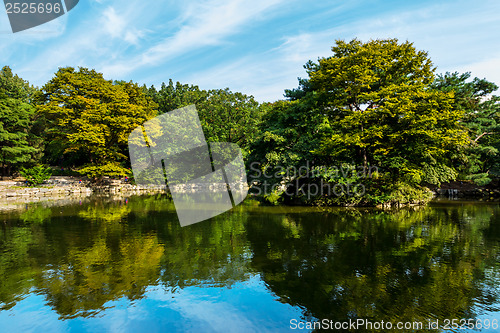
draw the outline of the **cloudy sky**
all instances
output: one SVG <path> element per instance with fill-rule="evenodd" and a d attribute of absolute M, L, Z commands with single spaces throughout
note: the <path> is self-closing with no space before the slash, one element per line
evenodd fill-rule
<path fill-rule="evenodd" d="M 20 33 L 12 34 L 5 10 L 0 10 L 0 66 L 8 65 L 23 78 L 40 87 L 49 80 L 58 67 L 79 66 L 93 68 L 103 73 L 107 79 L 131 80 L 144 84 L 158 86 L 169 78 L 184 83 L 195 84 L 206 89 L 228 87 L 232 90 L 254 95 L 260 101 L 271 101 L 283 98 L 283 90 L 297 87 L 297 77 L 307 77 L 302 65 L 308 60 L 331 55 L 330 48 L 338 38 L 348 40 L 356 37 L 364 41 L 377 38 L 396 38 L 413 42 L 418 49 L 427 50 L 439 73 L 447 71 L 470 71 L 474 75 L 500 84 L 500 0 L 411 1 L 401 0 L 335 0 L 308 1 L 300 0 L 154 0 L 80 0 L 79 4 L 67 14 L 51 22 Z"/>

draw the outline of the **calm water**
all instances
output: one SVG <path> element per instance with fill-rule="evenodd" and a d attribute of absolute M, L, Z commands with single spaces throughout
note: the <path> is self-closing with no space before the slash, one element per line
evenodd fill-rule
<path fill-rule="evenodd" d="M 291 320 L 303 323 L 326 319 L 338 322 L 360 319 L 375 322 L 424 322 L 451 319 L 474 319 L 485 325 L 500 321 L 500 209 L 498 204 L 462 203 L 436 203 L 429 207 L 392 213 L 368 209 L 327 209 L 286 207 L 258 207 L 250 202 L 212 220 L 183 228 L 179 226 L 173 206 L 167 199 L 160 196 L 145 198 L 137 197 L 115 201 L 96 199 L 64 206 L 27 205 L 21 212 L 0 213 L 0 332 L 97 332 L 104 331 L 127 332 L 275 332 L 292 330 Z M 491 326 L 485 332 L 499 332 Z"/>

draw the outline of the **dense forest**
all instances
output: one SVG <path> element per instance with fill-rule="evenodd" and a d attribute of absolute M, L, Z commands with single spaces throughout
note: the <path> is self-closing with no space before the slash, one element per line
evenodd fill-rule
<path fill-rule="evenodd" d="M 500 98 L 493 94 L 499 87 L 485 79 L 471 78 L 470 73 L 438 73 L 427 52 L 416 49 L 411 42 L 401 42 L 396 39 L 361 41 L 355 39 L 350 41 L 336 40 L 331 56 L 308 62 L 305 66 L 308 78 L 299 78 L 299 87 L 284 91 L 284 99 L 270 103 L 259 103 L 251 96 L 225 89 L 204 90 L 195 85 L 175 83 L 171 80 L 157 88 L 131 82 L 106 80 L 103 74 L 89 68 L 61 67 L 43 87 L 34 87 L 6 66 L 0 70 L 0 167 L 2 177 L 43 171 L 50 166 L 53 174 L 83 175 L 97 182 L 104 177 L 133 177 L 128 158 L 127 138 L 131 131 L 148 119 L 187 105 L 196 105 L 207 142 L 223 141 L 237 143 L 242 149 L 246 160 L 251 192 L 273 202 L 299 202 L 305 204 L 365 204 L 425 202 L 432 196 L 428 187 L 455 180 L 472 181 L 479 185 L 489 184 L 498 176 L 500 139 L 499 122 Z"/>

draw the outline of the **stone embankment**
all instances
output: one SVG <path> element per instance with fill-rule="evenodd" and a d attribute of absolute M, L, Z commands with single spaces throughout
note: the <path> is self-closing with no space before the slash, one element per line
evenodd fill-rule
<path fill-rule="evenodd" d="M 491 200 L 500 198 L 500 184 L 497 180 L 485 186 L 479 186 L 475 184 L 471 181 L 452 181 L 454 182 L 444 183 L 438 188 L 433 189 L 434 193 L 439 197 L 453 199 L 476 199 Z"/>
<path fill-rule="evenodd" d="M 0 202 L 12 201 L 23 202 L 44 201 L 58 199 L 70 196 L 73 197 L 87 197 L 94 194 L 101 195 L 125 196 L 138 195 L 144 195 L 162 193 L 168 193 L 169 189 L 164 185 L 133 185 L 123 180 L 105 179 L 101 185 L 97 186 L 92 184 L 86 179 L 80 179 L 76 177 L 58 176 L 53 176 L 42 185 L 35 187 L 28 187 L 22 178 L 11 180 L 13 181 L 0 181 Z M 182 193 L 203 191 L 208 192 L 218 192 L 227 190 L 227 185 L 225 184 L 197 185 L 174 185 L 170 190 L 177 193 Z M 240 188 L 243 189 L 247 186 L 242 182 Z"/>
<path fill-rule="evenodd" d="M 128 184 L 127 182 L 116 180 L 109 180 L 100 186 L 91 186 L 89 181 L 80 179 L 73 177 L 53 176 L 42 185 L 35 187 L 28 187 L 22 179 L 17 179 L 10 181 L 0 181 L 0 201 L 7 201 L 11 200 L 18 201 L 34 201 L 41 200 L 48 198 L 55 198 L 69 196 L 86 197 L 92 194 L 111 194 L 126 193 L 130 195 L 141 194 L 162 193 L 166 191 L 166 186 L 141 186 Z"/>
<path fill-rule="evenodd" d="M 494 199 L 500 197 L 500 190 L 494 189 L 488 189 L 479 188 L 475 189 L 439 189 L 435 190 L 436 195 L 438 196 L 452 198 L 460 198 L 466 199 L 485 198 Z"/>

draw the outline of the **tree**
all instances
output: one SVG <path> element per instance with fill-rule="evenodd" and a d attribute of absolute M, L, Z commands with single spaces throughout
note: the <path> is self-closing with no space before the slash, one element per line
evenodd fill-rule
<path fill-rule="evenodd" d="M 52 173 L 52 169 L 49 169 L 51 168 L 40 165 L 34 167 L 29 169 L 23 168 L 20 170 L 20 174 L 24 177 L 26 181 L 29 186 L 36 186 L 42 184 L 51 177 Z"/>
<path fill-rule="evenodd" d="M 207 99 L 199 104 L 199 115 L 206 137 L 209 142 L 228 142 L 237 143 L 240 147 L 245 148 L 253 141 L 257 132 L 256 130 L 262 115 L 262 110 L 259 106 L 259 104 L 253 97 L 237 92 L 232 92 L 228 88 L 224 89 L 209 90 L 207 93 Z"/>
<path fill-rule="evenodd" d="M 319 143 L 319 138 L 318 133 L 321 126 L 322 118 L 317 116 L 318 114 L 313 107 L 302 100 L 300 104 L 298 101 L 279 101 L 265 105 L 267 109 L 257 132 L 257 136 L 251 147 L 252 154 L 249 160 L 250 164 L 258 165 L 260 169 L 270 175 L 276 174 L 279 169 L 291 166 L 296 167 L 306 165 L 307 161 L 311 161 L 320 163 L 318 156 L 311 153 Z"/>
<path fill-rule="evenodd" d="M 204 90 L 200 90 L 198 86 L 178 83 L 177 81 L 175 86 L 171 78 L 168 85 L 162 83 L 161 87 L 157 92 L 153 85 L 149 90 L 155 102 L 158 103 L 158 113 L 161 114 L 172 111 L 179 108 L 193 104 L 194 104 L 198 107 L 199 103 L 207 99 L 207 92 Z"/>
<path fill-rule="evenodd" d="M 470 142 L 468 147 L 460 153 L 463 160 L 462 171 L 466 177 L 473 180 L 480 185 L 485 185 L 491 182 L 492 176 L 496 176 L 500 174 L 500 162 L 498 152 L 500 148 L 500 97 L 491 94 L 498 89 L 497 85 L 484 79 L 475 78 L 470 81 L 470 73 L 447 73 L 438 76 L 433 84 L 433 88 L 445 92 L 453 91 L 455 96 L 453 105 L 455 109 L 463 111 L 464 115 L 462 120 L 469 132 Z"/>
<path fill-rule="evenodd" d="M 363 43 L 355 39 L 349 42 L 339 41 L 332 48 L 333 56 L 319 59 L 318 63 L 310 62 L 305 66 L 309 75 L 308 88 L 322 106 L 326 119 L 321 146 L 315 151 L 346 161 L 352 161 L 362 166 L 376 165 L 385 170 L 392 180 L 400 180 L 414 184 L 425 182 L 437 184 L 454 179 L 458 173 L 450 165 L 453 150 L 467 143 L 467 132 L 458 124 L 463 112 L 452 107 L 454 93 L 432 90 L 431 85 L 435 78 L 433 65 L 426 52 L 416 50 L 411 42 L 399 43 L 397 39 L 375 40 Z"/>
<path fill-rule="evenodd" d="M 287 193 L 293 193 L 289 199 L 316 204 L 341 204 L 420 203 L 428 201 L 432 196 L 429 190 L 421 186 L 427 183 L 436 184 L 454 179 L 459 172 L 453 163 L 458 161 L 456 151 L 468 145 L 467 129 L 461 124 L 463 111 L 454 107 L 454 92 L 437 90 L 433 85 L 435 78 L 433 65 L 426 52 L 416 50 L 410 42 L 399 43 L 396 39 L 374 40 L 364 43 L 355 39 L 349 42 L 337 41 L 331 57 L 319 59 L 317 63 L 310 61 L 305 65 L 309 79 L 299 79 L 299 88 L 284 91 L 288 100 L 274 103 L 263 119 L 257 139 L 252 146 L 250 169 L 254 171 L 256 181 L 270 181 L 273 189 L 270 199 L 286 199 Z M 359 185 L 367 191 L 361 190 L 358 195 L 350 193 L 348 187 L 331 196 L 331 188 L 339 185 L 354 186 Z M 311 185 L 318 189 L 319 196 L 310 200 L 296 190 Z M 259 170 L 252 166 L 252 162 L 259 162 Z M 307 172 L 286 172 L 301 169 Z"/>
<path fill-rule="evenodd" d="M 127 164 L 127 138 L 131 131 L 147 120 L 155 116 L 157 105 L 145 95 L 141 87 L 131 82 L 118 82 L 114 84 L 110 81 L 104 79 L 102 74 L 86 68 L 75 69 L 71 67 L 58 69 L 53 78 L 42 88 L 43 94 L 37 111 L 45 117 L 47 129 L 47 139 L 49 143 L 49 150 L 54 155 L 61 155 L 74 163 L 80 163 L 84 166 L 78 171 L 92 178 L 99 178 L 103 176 L 123 176 L 128 174 Z"/>
<path fill-rule="evenodd" d="M 259 104 L 253 97 L 237 92 L 233 92 L 228 89 L 201 90 L 198 86 L 183 84 L 177 81 L 175 85 L 170 78 L 168 86 L 164 82 L 157 92 L 154 86 L 149 89 L 149 93 L 159 106 L 159 115 L 183 107 L 193 104 L 196 106 L 205 135 L 208 142 L 230 142 L 239 144 L 241 148 L 247 148 L 249 144 L 253 141 L 257 133 L 257 127 L 260 121 L 263 111 Z"/>
<path fill-rule="evenodd" d="M 34 108 L 31 104 L 32 98 L 36 91 L 34 87 L 30 86 L 28 82 L 13 74 L 9 67 L 5 65 L 0 72 L 0 166 L 2 169 L 2 176 L 8 176 L 14 168 L 31 161 L 34 155 L 38 150 L 33 143 L 33 138 L 30 137 L 30 129 L 33 123 L 34 113 Z"/>

